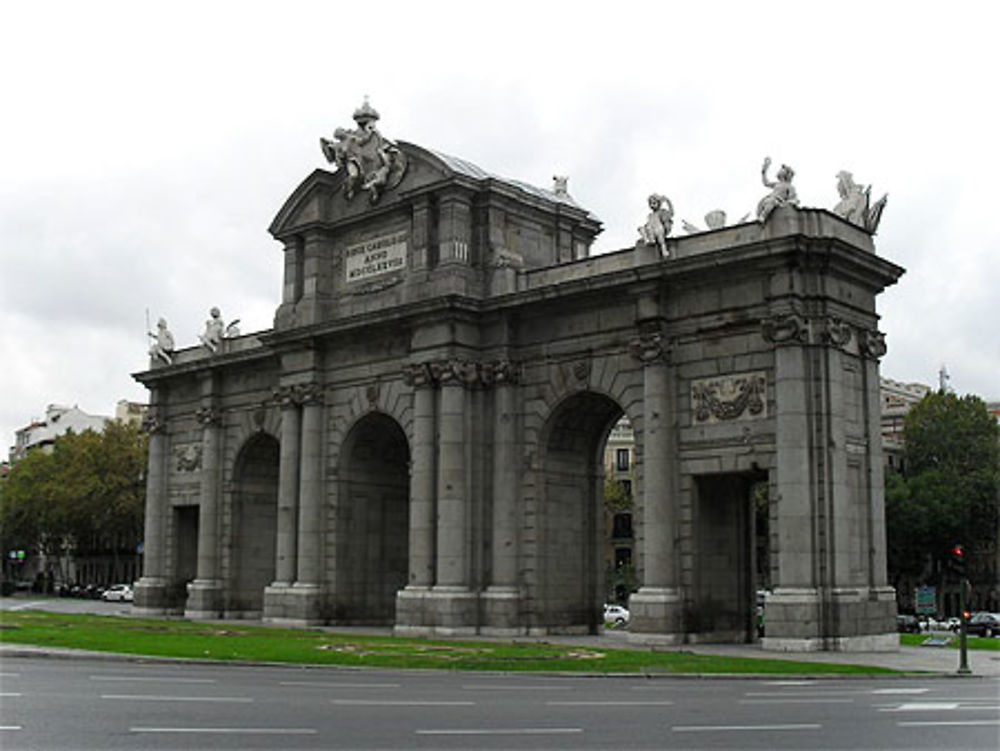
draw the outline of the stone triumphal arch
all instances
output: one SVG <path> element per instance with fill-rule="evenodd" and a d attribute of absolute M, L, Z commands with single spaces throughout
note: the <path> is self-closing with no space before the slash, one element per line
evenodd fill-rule
<path fill-rule="evenodd" d="M 215 310 L 199 346 L 174 350 L 171 339 L 158 338 L 148 370 L 135 376 L 150 389 L 150 444 L 143 574 L 135 604 L 144 613 L 183 613 L 193 618 L 241 617 L 300 624 L 385 624 L 404 634 L 519 634 L 589 633 L 600 627 L 603 586 L 602 446 L 613 425 L 625 415 L 635 429 L 638 464 L 635 523 L 639 589 L 630 596 L 631 639 L 665 642 L 750 639 L 754 636 L 755 540 L 749 487 L 766 483 L 768 526 L 765 646 L 781 649 L 863 649 L 895 645 L 895 596 L 886 579 L 878 377 L 885 336 L 877 330 L 876 296 L 903 271 L 875 254 L 870 227 L 825 210 L 772 201 L 758 220 L 670 237 L 670 201 L 650 201 L 653 212 L 636 247 L 592 257 L 589 251 L 601 222 L 571 198 L 562 180 L 550 191 L 494 176 L 465 161 L 380 135 L 368 104 L 355 112 L 356 129 L 340 129 L 321 145 L 335 169 L 317 169 L 289 196 L 269 228 L 284 250 L 284 289 L 272 330 L 241 336 Z"/>

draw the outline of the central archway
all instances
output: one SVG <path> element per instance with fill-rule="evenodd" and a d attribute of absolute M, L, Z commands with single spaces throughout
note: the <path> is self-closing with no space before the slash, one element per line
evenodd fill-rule
<path fill-rule="evenodd" d="M 338 579 L 333 618 L 340 623 L 390 625 L 394 622 L 396 592 L 405 587 L 408 573 L 409 487 L 409 449 L 405 434 L 396 421 L 382 413 L 372 413 L 359 420 L 347 434 L 342 448 L 339 475 L 339 497 L 337 521 L 337 571 L 342 572 Z"/>
<path fill-rule="evenodd" d="M 542 434 L 542 496 L 539 508 L 538 586 L 539 590 L 538 628 L 555 633 L 596 633 L 602 624 L 602 604 L 604 597 L 604 512 L 603 508 L 604 474 L 603 450 L 609 433 L 624 411 L 612 398 L 593 392 L 581 392 L 566 399 L 558 405 L 549 419 Z"/>

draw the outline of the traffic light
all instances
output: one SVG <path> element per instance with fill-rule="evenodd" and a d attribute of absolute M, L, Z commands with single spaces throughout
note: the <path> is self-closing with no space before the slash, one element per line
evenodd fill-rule
<path fill-rule="evenodd" d="M 952 570 L 961 577 L 965 577 L 966 573 L 966 561 L 964 549 L 963 545 L 955 545 L 949 550 L 950 556 L 949 563 Z"/>

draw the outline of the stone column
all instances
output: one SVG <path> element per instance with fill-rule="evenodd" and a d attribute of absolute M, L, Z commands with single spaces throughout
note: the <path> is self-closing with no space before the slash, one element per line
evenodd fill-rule
<path fill-rule="evenodd" d="M 294 596 L 292 619 L 307 624 L 320 623 L 320 596 L 323 573 L 322 559 L 323 509 L 323 487 L 324 465 L 322 433 L 323 401 L 322 389 L 317 383 L 304 389 L 302 393 L 302 415 L 299 475 L 299 505 L 297 559 L 297 577 L 292 589 Z"/>
<path fill-rule="evenodd" d="M 221 414 L 215 406 L 207 405 L 197 409 L 196 417 L 203 427 L 202 440 L 202 461 L 199 512 L 198 545 L 196 579 L 188 584 L 188 598 L 185 609 L 185 616 L 191 618 L 216 618 L 222 616 L 222 583 L 219 578 L 219 505 L 221 474 L 220 470 L 222 441 Z"/>
<path fill-rule="evenodd" d="M 512 635 L 520 632 L 518 620 L 519 609 L 519 594 L 517 584 L 518 544 L 517 515 L 517 500 L 519 493 L 519 481 L 517 455 L 517 435 L 516 384 L 519 374 L 518 367 L 509 360 L 493 364 L 491 374 L 494 385 L 494 435 L 492 498 L 493 502 L 491 551 L 492 555 L 492 573 L 491 584 L 483 595 L 485 615 L 484 632 L 499 635 Z"/>
<path fill-rule="evenodd" d="M 433 613 L 429 611 L 428 594 L 435 578 L 436 537 L 435 512 L 436 455 L 435 438 L 435 399 L 434 380 L 428 363 L 411 364 L 404 372 L 404 379 L 413 389 L 413 428 L 410 473 L 408 580 L 405 588 L 397 592 L 396 607 L 396 631 L 400 633 L 425 633 L 431 630 L 434 622 Z"/>
<path fill-rule="evenodd" d="M 468 507 L 468 469 L 466 465 L 467 436 L 465 431 L 466 413 L 466 385 L 475 379 L 478 367 L 473 363 L 452 360 L 437 364 L 436 375 L 441 385 L 439 411 L 439 448 L 437 476 L 436 585 L 433 591 L 435 602 L 435 631 L 444 634 L 474 633 L 476 625 L 476 598 L 469 590 L 470 567 L 467 511 Z"/>
<path fill-rule="evenodd" d="M 669 352 L 661 334 L 655 330 L 643 333 L 630 345 L 633 356 L 643 363 L 642 488 L 643 510 L 642 520 L 643 540 L 643 585 L 630 599 L 631 629 L 637 633 L 656 634 L 655 639 L 670 644 L 679 640 L 681 602 L 677 584 L 678 575 L 675 542 L 678 537 L 677 521 L 678 485 L 676 457 L 676 421 L 671 369 L 668 363 Z M 643 636 L 648 641 L 655 637 Z"/>
<path fill-rule="evenodd" d="M 289 589 L 295 581 L 297 569 L 297 561 L 301 427 L 301 410 L 296 389 L 292 386 L 275 389 L 275 396 L 281 408 L 281 422 L 276 532 L 275 565 L 274 581 L 265 589 L 263 615 L 264 621 L 282 621 L 288 618 Z"/>
<path fill-rule="evenodd" d="M 154 389 L 151 396 L 151 407 L 146 415 L 143 426 L 149 436 L 143 547 L 143 574 L 136 586 L 133 611 L 142 615 L 162 615 L 168 611 L 167 592 L 168 582 L 165 569 L 165 544 L 164 533 L 166 518 L 170 511 L 169 499 L 167 491 L 168 461 L 168 441 L 164 424 L 157 411 L 158 390 Z"/>

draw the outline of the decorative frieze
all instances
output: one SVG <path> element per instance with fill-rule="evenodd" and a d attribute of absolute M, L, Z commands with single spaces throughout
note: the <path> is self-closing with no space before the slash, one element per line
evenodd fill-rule
<path fill-rule="evenodd" d="M 710 424 L 741 419 L 756 419 L 766 417 L 766 374 L 762 371 L 751 372 L 694 380 L 691 385 L 692 412 L 694 424 Z"/>
<path fill-rule="evenodd" d="M 294 407 L 312 403 L 322 403 L 324 396 L 324 389 L 322 385 L 317 383 L 300 383 L 277 387 L 272 390 L 272 400 L 282 409 Z"/>
<path fill-rule="evenodd" d="M 521 365 L 507 359 L 484 363 L 456 358 L 420 363 L 412 363 L 404 367 L 403 372 L 404 383 L 414 388 L 433 387 L 448 383 L 458 383 L 469 388 L 480 387 L 488 387 L 498 384 L 519 382 L 521 373 Z"/>
<path fill-rule="evenodd" d="M 222 417 L 221 411 L 217 408 L 212 406 L 204 406 L 199 408 L 195 412 L 195 417 L 198 423 L 206 427 L 220 425 Z"/>

